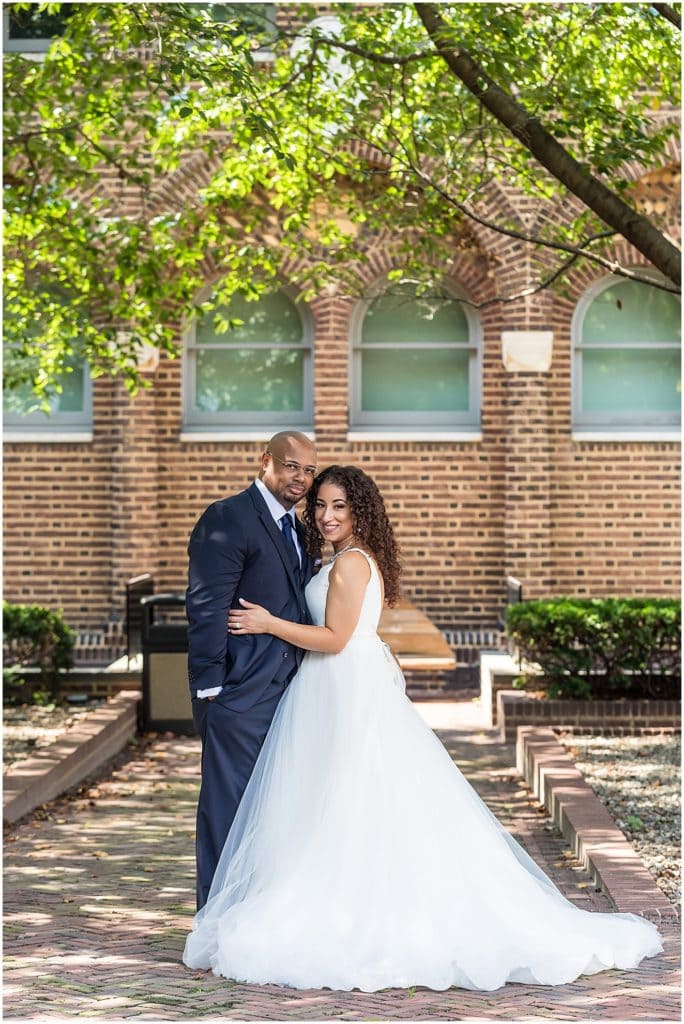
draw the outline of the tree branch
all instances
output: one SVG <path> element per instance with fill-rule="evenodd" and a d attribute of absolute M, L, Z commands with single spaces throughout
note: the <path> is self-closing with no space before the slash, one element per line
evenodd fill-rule
<path fill-rule="evenodd" d="M 442 17 L 437 4 L 413 3 L 433 45 L 429 50 L 417 50 L 408 54 L 381 54 L 338 39 L 321 38 L 322 42 L 377 64 L 399 68 L 414 62 L 441 57 L 453 75 L 459 79 L 488 111 L 560 182 L 608 225 L 618 232 L 657 268 L 677 286 L 681 281 L 681 252 L 648 219 L 630 206 L 574 158 L 539 121 L 492 79 L 467 51 L 457 48 L 451 43 L 449 27 Z"/>
<path fill-rule="evenodd" d="M 579 251 L 560 264 L 557 268 L 535 285 L 530 286 L 515 293 L 504 295 L 497 295 L 480 303 L 474 303 L 469 300 L 461 298 L 460 302 L 479 310 L 498 303 L 509 304 L 531 296 L 543 291 L 564 274 L 580 257 Z M 598 235 L 585 240 L 585 244 L 602 236 Z"/>
<path fill-rule="evenodd" d="M 442 17 L 436 4 L 416 3 L 415 8 L 430 38 L 441 50 L 441 55 L 448 68 L 473 94 L 497 120 L 504 124 L 533 157 L 608 225 L 616 230 L 658 269 L 677 285 L 681 282 L 680 251 L 645 217 L 619 198 L 585 167 L 573 158 L 536 117 L 532 117 L 522 105 L 491 79 L 466 50 L 453 47 L 444 50 L 444 44 L 450 42 L 451 30 Z"/>
<path fill-rule="evenodd" d="M 452 30 L 442 17 L 437 4 L 415 3 L 415 8 L 430 37 L 450 70 L 490 112 L 500 123 L 504 124 L 515 137 L 547 170 L 605 222 L 632 244 L 658 269 L 677 285 L 681 280 L 680 252 L 648 219 L 633 209 L 573 157 L 538 120 L 493 80 L 468 52 L 451 44 Z"/>
<path fill-rule="evenodd" d="M 581 257 L 579 252 L 561 263 L 544 278 L 535 285 L 531 285 L 518 291 L 506 294 L 497 294 L 479 303 L 463 297 L 458 298 L 459 303 L 478 311 L 496 304 L 510 304 L 543 291 L 562 275 Z M 585 239 L 585 245 L 603 236 L 599 234 Z M 362 294 L 358 297 L 370 300 L 375 297 L 375 293 Z"/>
<path fill-rule="evenodd" d="M 421 177 L 424 183 L 438 192 L 447 202 L 455 207 L 465 216 L 486 228 L 515 239 L 545 248 L 572 254 L 572 262 L 581 257 L 599 265 L 610 272 L 634 281 L 651 285 L 674 294 L 680 294 L 680 289 L 675 285 L 644 276 L 623 266 L 615 260 L 604 257 L 587 249 L 586 245 L 593 241 L 606 239 L 614 236 L 617 232 L 609 230 L 592 235 L 576 246 L 566 243 L 550 240 L 515 229 L 499 225 L 484 218 L 458 201 L 418 168 L 414 168 L 414 173 Z"/>
<path fill-rule="evenodd" d="M 144 191 L 149 192 L 149 184 L 146 180 L 143 174 L 137 174 L 130 170 L 122 161 L 117 159 L 113 152 L 107 148 L 97 143 L 79 126 L 76 130 L 86 142 L 110 164 L 116 168 L 119 172 L 120 177 L 129 181 L 141 187 Z"/>
<path fill-rule="evenodd" d="M 671 5 L 666 3 L 653 3 L 651 6 L 662 16 L 681 31 L 681 17 Z"/>
<path fill-rule="evenodd" d="M 600 255 L 586 248 L 591 242 L 607 239 L 617 234 L 611 229 L 591 235 L 578 245 L 551 240 L 493 222 L 476 213 L 465 204 L 458 200 L 431 176 L 427 174 L 412 159 L 406 147 L 396 138 L 397 146 L 403 153 L 403 158 L 396 149 L 387 154 L 382 150 L 377 151 L 401 163 L 409 171 L 418 178 L 425 187 L 433 189 L 450 205 L 457 209 L 462 215 L 487 229 L 523 242 L 549 249 L 568 253 L 572 257 L 568 265 L 581 257 L 602 267 L 611 273 L 639 283 L 644 283 L 674 294 L 680 294 L 680 290 L 676 285 L 644 275 L 624 267 L 615 260 Z M 562 271 L 562 269 L 546 282 L 550 284 Z"/>

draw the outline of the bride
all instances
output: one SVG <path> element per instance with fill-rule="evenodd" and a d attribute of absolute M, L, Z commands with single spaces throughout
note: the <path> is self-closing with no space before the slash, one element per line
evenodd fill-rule
<path fill-rule="evenodd" d="M 359 468 L 331 466 L 317 477 L 307 497 L 305 520 L 311 554 L 319 558 L 323 540 L 332 542 L 334 556 L 309 583 L 305 594 L 314 626 L 288 622 L 247 601 L 230 613 L 229 629 L 235 636 L 267 632 L 310 651 L 278 707 L 219 861 L 207 903 L 198 913 L 185 947 L 183 962 L 236 980 L 304 988 L 375 991 L 392 986 L 494 990 L 506 983 L 560 984 L 609 968 L 630 968 L 663 950 L 656 926 L 632 914 L 593 914 L 572 906 L 491 814 L 405 696 L 401 672 L 376 632 L 384 599 L 393 604 L 398 595 L 399 552 L 376 484 Z"/>

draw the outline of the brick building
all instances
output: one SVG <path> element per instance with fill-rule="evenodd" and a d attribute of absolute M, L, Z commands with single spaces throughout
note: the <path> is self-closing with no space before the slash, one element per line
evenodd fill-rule
<path fill-rule="evenodd" d="M 352 298 L 333 285 L 306 304 L 296 304 L 288 287 L 288 265 L 281 266 L 282 291 L 234 310 L 246 323 L 230 340 L 215 333 L 209 320 L 179 331 L 180 359 L 146 353 L 145 371 L 154 385 L 130 400 L 121 382 L 77 372 L 51 416 L 25 415 L 11 402 L 5 417 L 5 597 L 62 608 L 67 621 L 80 632 L 79 659 L 108 661 L 123 652 L 124 583 L 141 572 L 152 572 L 157 590 L 184 589 L 187 538 L 194 521 L 209 502 L 249 485 L 266 439 L 280 427 L 293 424 L 316 438 L 320 464 L 355 463 L 374 476 L 383 492 L 404 553 L 404 592 L 444 630 L 465 665 L 479 648 L 498 644 L 507 574 L 519 578 L 527 598 L 558 595 L 676 595 L 679 591 L 679 301 L 665 292 L 583 267 L 561 292 L 550 289 L 514 303 L 484 305 L 496 287 L 512 294 L 529 285 L 530 258 L 515 240 L 473 227 L 470 245 L 458 247 L 437 301 L 416 300 L 408 289 L 388 293 L 385 275 L 396 266 L 391 229 L 368 239 L 369 262 L 362 270 L 364 299 Z M 678 234 L 678 163 L 673 149 L 670 164 L 645 177 L 633 168 L 637 201 L 668 220 L 670 234 Z M 203 183 L 205 169 L 188 159 L 164 186 L 188 195 Z M 489 198 L 493 209 L 525 209 L 530 201 L 501 188 Z M 615 254 L 633 266 L 644 260 L 623 243 Z M 222 269 L 206 264 L 207 289 Z"/>

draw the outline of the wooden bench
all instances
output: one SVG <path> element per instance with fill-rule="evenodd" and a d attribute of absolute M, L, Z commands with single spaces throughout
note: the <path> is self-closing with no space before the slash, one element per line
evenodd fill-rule
<path fill-rule="evenodd" d="M 454 654 L 441 633 L 425 614 L 407 600 L 401 600 L 392 608 L 384 608 L 378 629 L 381 638 L 388 645 L 404 671 L 430 672 L 452 670 L 457 666 Z"/>

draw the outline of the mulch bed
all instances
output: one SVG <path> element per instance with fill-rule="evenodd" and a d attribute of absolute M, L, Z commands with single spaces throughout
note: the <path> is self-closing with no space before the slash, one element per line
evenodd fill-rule
<path fill-rule="evenodd" d="M 676 907 L 681 907 L 681 818 L 680 805 L 681 783 L 681 737 L 676 735 L 655 735 L 610 737 L 563 734 L 558 738 L 574 759 L 577 766 L 653 875 L 659 887 Z"/>
<path fill-rule="evenodd" d="M 37 750 L 50 745 L 62 736 L 75 725 L 89 712 L 101 704 L 101 700 L 90 700 L 87 704 L 73 706 L 66 703 L 59 703 L 42 705 L 36 704 L 24 704 L 3 707 L 3 760 L 4 770 L 30 756 Z"/>

